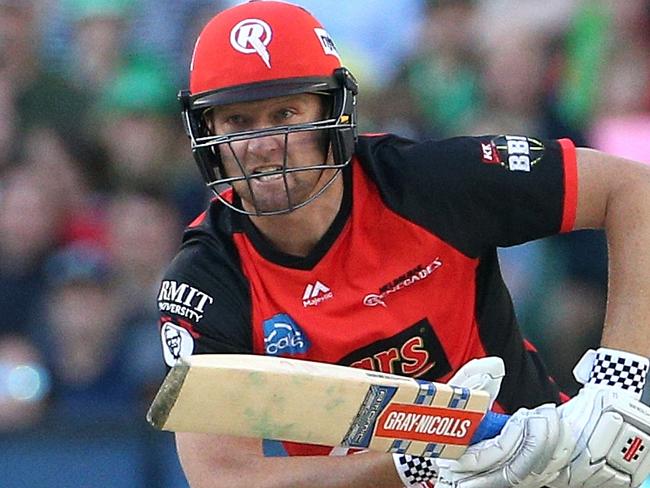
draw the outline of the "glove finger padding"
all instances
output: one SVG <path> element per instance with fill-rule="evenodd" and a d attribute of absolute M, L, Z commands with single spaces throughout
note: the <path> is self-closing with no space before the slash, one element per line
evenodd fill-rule
<path fill-rule="evenodd" d="M 566 465 L 571 451 L 568 444 L 570 438 L 563 429 L 559 414 L 555 406 L 549 403 L 532 410 L 521 409 L 509 419 L 500 435 L 493 439 L 483 441 L 469 448 L 458 461 L 439 461 L 440 472 L 437 486 L 445 486 L 463 488 L 536 487 L 542 486 L 556 477 L 559 469 Z"/>
<path fill-rule="evenodd" d="M 602 486 L 609 488 L 632 488 L 640 486 L 650 473 L 650 408 L 622 392 L 587 386 L 580 391 L 577 397 L 559 408 L 562 417 L 573 432 L 575 447 L 570 464 L 551 485 L 556 488 L 589 488 Z"/>
<path fill-rule="evenodd" d="M 499 393 L 502 380 L 505 375 L 505 366 L 502 358 L 492 356 L 470 360 L 461 367 L 448 382 L 449 385 L 467 388 L 473 390 L 481 390 L 490 393 L 490 409 Z"/>

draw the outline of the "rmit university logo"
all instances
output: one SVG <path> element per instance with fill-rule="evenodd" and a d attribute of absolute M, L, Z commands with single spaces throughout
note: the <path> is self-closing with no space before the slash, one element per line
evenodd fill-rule
<path fill-rule="evenodd" d="M 306 335 L 299 325 L 288 315 L 282 313 L 275 315 L 269 319 L 265 320 L 263 324 L 265 351 L 266 355 L 277 356 L 293 355 L 306 353 L 310 347 L 310 343 Z"/>
<path fill-rule="evenodd" d="M 234 49 L 242 53 L 247 54 L 257 53 L 269 69 L 271 68 L 270 57 L 267 47 L 271 41 L 272 33 L 270 26 L 265 22 L 259 19 L 251 19 L 244 19 L 232 28 L 230 35 L 230 42 Z"/>
<path fill-rule="evenodd" d="M 212 304 L 214 300 L 213 298 L 200 290 L 185 283 L 181 283 L 171 280 L 166 280 L 162 282 L 158 298 L 158 304 L 160 312 L 169 312 L 189 319 L 197 323 L 200 321 L 203 316 L 206 305 Z"/>

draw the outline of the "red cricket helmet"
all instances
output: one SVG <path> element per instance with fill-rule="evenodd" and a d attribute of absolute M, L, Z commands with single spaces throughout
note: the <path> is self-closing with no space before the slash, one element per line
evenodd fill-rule
<path fill-rule="evenodd" d="M 356 104 L 357 84 L 350 72 L 341 65 L 339 55 L 331 38 L 317 19 L 301 7 L 284 2 L 269 0 L 252 0 L 246 3 L 224 10 L 209 21 L 197 38 L 190 69 L 190 90 L 180 91 L 179 98 L 183 107 L 183 114 L 186 130 L 190 138 L 194 157 L 208 186 L 213 189 L 221 201 L 238 212 L 255 215 L 271 215 L 288 212 L 305 205 L 321 194 L 334 180 L 351 159 L 356 137 Z M 324 130 L 328 134 L 334 162 L 288 169 L 285 162 L 281 172 L 310 171 L 336 168 L 333 176 L 319 192 L 303 202 L 292 203 L 288 197 L 288 208 L 270 212 L 244 210 L 241 206 L 226 200 L 216 187 L 244 180 L 249 181 L 257 175 L 248 175 L 238 160 L 243 176 L 228 178 L 224 173 L 218 146 L 246 139 L 281 134 L 287 137 L 290 132 Z M 304 124 L 282 126 L 214 136 L 208 129 L 204 117 L 205 111 L 217 105 L 253 101 L 273 97 L 292 95 L 301 93 L 315 93 L 327 96 L 330 101 L 329 115 L 324 119 Z"/>

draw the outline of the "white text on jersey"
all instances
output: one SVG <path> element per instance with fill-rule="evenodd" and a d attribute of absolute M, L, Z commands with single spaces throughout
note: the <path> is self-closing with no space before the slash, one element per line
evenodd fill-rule
<path fill-rule="evenodd" d="M 180 283 L 170 280 L 165 280 L 162 283 L 158 298 L 158 304 L 161 311 L 168 312 L 186 317 L 197 322 L 202 318 L 206 304 L 210 304 L 214 301 L 212 297 L 201 291 L 185 283 Z"/>

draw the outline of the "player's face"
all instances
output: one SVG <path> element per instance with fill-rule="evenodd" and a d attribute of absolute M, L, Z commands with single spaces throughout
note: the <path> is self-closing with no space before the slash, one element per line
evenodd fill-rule
<path fill-rule="evenodd" d="M 226 177 L 251 176 L 282 170 L 285 158 L 287 168 L 298 168 L 326 163 L 328 159 L 327 140 L 323 131 L 306 131 L 302 132 L 253 138 L 221 145 L 219 148 Z M 214 133 L 218 135 L 266 128 L 311 122 L 323 119 L 325 115 L 325 104 L 321 96 L 310 94 L 299 94 L 290 96 L 219 106 L 210 111 L 208 116 Z M 320 188 L 322 180 L 327 181 L 320 169 L 256 177 L 246 181 L 234 182 L 233 187 L 240 197 L 245 209 L 267 212 L 286 209 L 304 202 Z"/>

